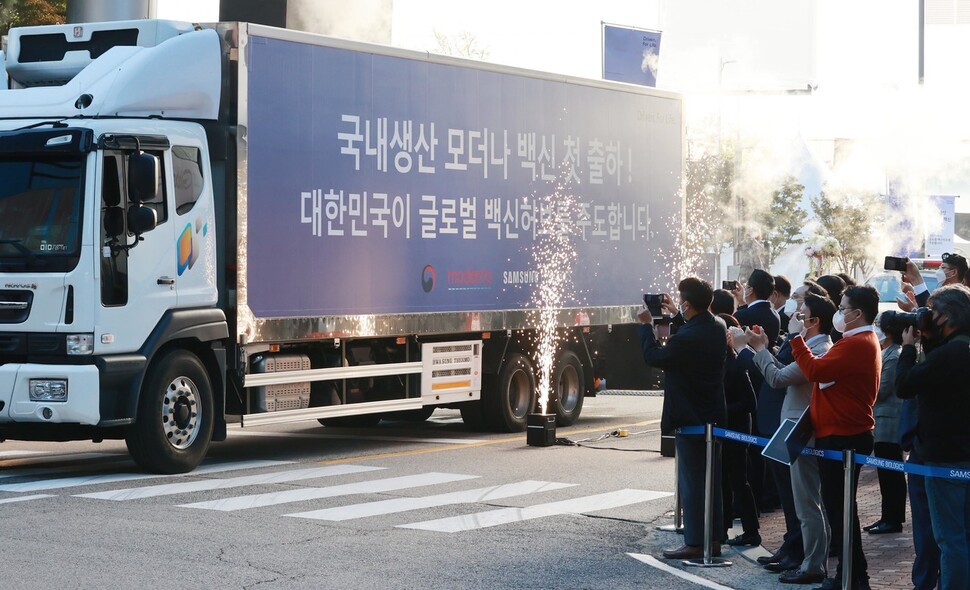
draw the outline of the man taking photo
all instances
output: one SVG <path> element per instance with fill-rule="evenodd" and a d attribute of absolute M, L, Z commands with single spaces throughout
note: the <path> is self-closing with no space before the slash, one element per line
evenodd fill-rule
<path fill-rule="evenodd" d="M 668 296 L 664 296 L 664 309 L 671 314 L 680 313 L 686 321 L 668 341 L 666 346 L 661 346 L 654 330 L 652 313 L 648 308 L 639 313 L 642 354 L 646 364 L 664 370 L 665 376 L 661 429 L 665 432 L 687 426 L 703 426 L 708 423 L 724 425 L 726 421 L 726 404 L 723 383 L 727 336 L 725 324 L 709 312 L 713 296 L 711 284 L 690 276 L 678 284 L 680 306 L 675 306 Z M 669 559 L 696 559 L 704 556 L 704 535 L 706 444 L 703 436 L 687 436 L 677 433 L 675 443 L 678 465 L 678 489 L 681 495 L 684 515 L 684 546 L 664 551 L 663 556 Z M 715 485 L 713 499 L 713 523 L 722 523 L 720 485 Z M 720 452 L 716 445 L 713 481 L 720 482 Z M 720 556 L 719 538 L 711 538 L 712 556 Z"/>

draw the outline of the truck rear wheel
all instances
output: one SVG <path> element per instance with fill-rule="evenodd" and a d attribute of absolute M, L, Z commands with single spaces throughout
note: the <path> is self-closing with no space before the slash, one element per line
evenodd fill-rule
<path fill-rule="evenodd" d="M 504 432 L 518 432 L 526 430 L 527 417 L 536 404 L 536 386 L 533 366 L 527 357 L 519 353 L 510 353 L 496 378 L 489 380 L 488 395 L 484 401 L 486 419 L 492 429 Z"/>
<path fill-rule="evenodd" d="M 153 472 L 169 474 L 190 472 L 200 464 L 206 453 L 213 432 L 213 394 L 210 379 L 202 363 L 195 355 L 183 350 L 168 352 L 150 367 L 141 391 L 136 422 L 129 429 L 125 442 L 131 455 L 141 467 Z"/>
<path fill-rule="evenodd" d="M 564 350 L 560 354 L 554 367 L 551 381 L 556 393 L 555 413 L 557 426 L 570 426 L 579 418 L 582 410 L 584 398 L 584 373 L 582 364 L 578 356 L 570 350 Z"/>

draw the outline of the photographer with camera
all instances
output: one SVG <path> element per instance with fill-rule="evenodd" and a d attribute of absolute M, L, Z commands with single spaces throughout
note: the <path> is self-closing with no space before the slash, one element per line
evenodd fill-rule
<path fill-rule="evenodd" d="M 884 269 L 889 270 L 898 270 L 903 272 L 902 287 L 907 301 L 897 299 L 897 304 L 903 311 L 910 312 L 919 307 L 926 307 L 930 294 L 918 267 L 913 261 L 908 258 L 887 257 Z M 939 287 L 955 284 L 961 284 L 966 280 L 968 271 L 968 262 L 966 258 L 958 254 L 943 253 L 941 257 L 940 267 L 936 270 L 936 277 Z"/>
<path fill-rule="evenodd" d="M 897 314 L 908 324 L 902 335 L 903 344 L 897 367 L 896 385 L 899 398 L 916 398 L 918 406 L 917 445 L 926 465 L 951 469 L 970 469 L 970 432 L 966 429 L 970 419 L 970 288 L 957 284 L 941 287 L 933 292 L 929 301 L 929 309 L 921 309 L 913 314 Z M 940 568 L 940 586 L 942 590 L 970 588 L 970 543 L 967 538 L 970 527 L 970 482 L 927 476 L 925 486 L 933 535 L 941 551 Z M 917 363 L 916 337 L 918 336 L 926 354 L 923 362 Z"/>
<path fill-rule="evenodd" d="M 873 433 L 874 421 L 872 408 L 877 396 L 881 371 L 881 349 L 872 325 L 878 311 L 879 293 L 872 286 L 851 286 L 845 289 L 833 321 L 833 327 L 843 335 L 822 357 L 814 355 L 804 339 L 809 334 L 805 327 L 791 341 L 793 355 L 806 378 L 814 384 L 809 409 L 816 439 L 816 448 L 840 451 L 851 449 L 861 455 L 870 455 L 874 445 Z M 828 517 L 833 539 L 841 539 L 843 534 L 844 494 L 843 466 L 838 461 L 820 460 L 819 465 L 823 503 Z M 862 590 L 869 589 L 866 559 L 862 547 L 861 534 L 855 497 L 861 465 L 855 464 L 855 484 L 851 492 L 853 555 L 851 572 L 844 572 L 840 554 L 835 578 L 825 579 L 821 588 L 837 588 L 841 586 L 841 575 L 851 576 L 852 588 Z"/>
<path fill-rule="evenodd" d="M 678 284 L 680 306 L 674 305 L 669 296 L 663 295 L 663 310 L 671 314 L 679 313 L 686 322 L 669 339 L 664 347 L 660 345 L 654 329 L 654 314 L 647 306 L 639 313 L 641 348 L 645 364 L 664 370 L 665 376 L 661 429 L 666 432 L 687 426 L 724 425 L 726 421 L 726 405 L 724 387 L 727 333 L 725 324 L 708 311 L 714 294 L 710 284 L 691 276 Z M 684 515 L 684 546 L 664 551 L 663 556 L 669 559 L 691 559 L 704 557 L 704 528 L 706 445 L 704 436 L 688 436 L 677 433 L 675 443 L 678 465 L 678 489 L 681 495 Z M 714 486 L 713 523 L 722 522 L 720 486 Z M 715 444 L 714 481 L 720 481 L 720 444 Z M 712 556 L 720 556 L 720 532 L 713 530 Z"/>

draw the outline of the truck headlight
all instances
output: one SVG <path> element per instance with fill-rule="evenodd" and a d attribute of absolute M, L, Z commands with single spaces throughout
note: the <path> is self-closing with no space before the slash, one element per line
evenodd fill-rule
<path fill-rule="evenodd" d="M 65 402 L 68 398 L 68 383 L 66 379 L 29 379 L 29 397 L 31 401 Z"/>
<path fill-rule="evenodd" d="M 68 355 L 89 355 L 93 353 L 94 345 L 94 334 L 72 334 L 67 336 L 66 341 L 66 351 Z"/>

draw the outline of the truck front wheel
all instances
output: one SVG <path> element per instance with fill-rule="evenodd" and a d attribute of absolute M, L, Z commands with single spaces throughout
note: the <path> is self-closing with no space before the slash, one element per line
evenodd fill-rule
<path fill-rule="evenodd" d="M 525 430 L 527 423 L 527 417 L 536 403 L 536 386 L 533 366 L 527 357 L 519 353 L 511 353 L 505 360 L 497 377 L 488 379 L 487 396 L 484 400 L 486 419 L 492 429 L 504 432 L 519 432 Z"/>
<path fill-rule="evenodd" d="M 202 362 L 194 355 L 181 349 L 167 353 L 150 367 L 141 392 L 136 422 L 130 428 L 125 442 L 132 457 L 142 467 L 153 472 L 169 474 L 190 472 L 200 464 L 206 453 L 213 432 L 213 394 L 210 380 Z"/>

